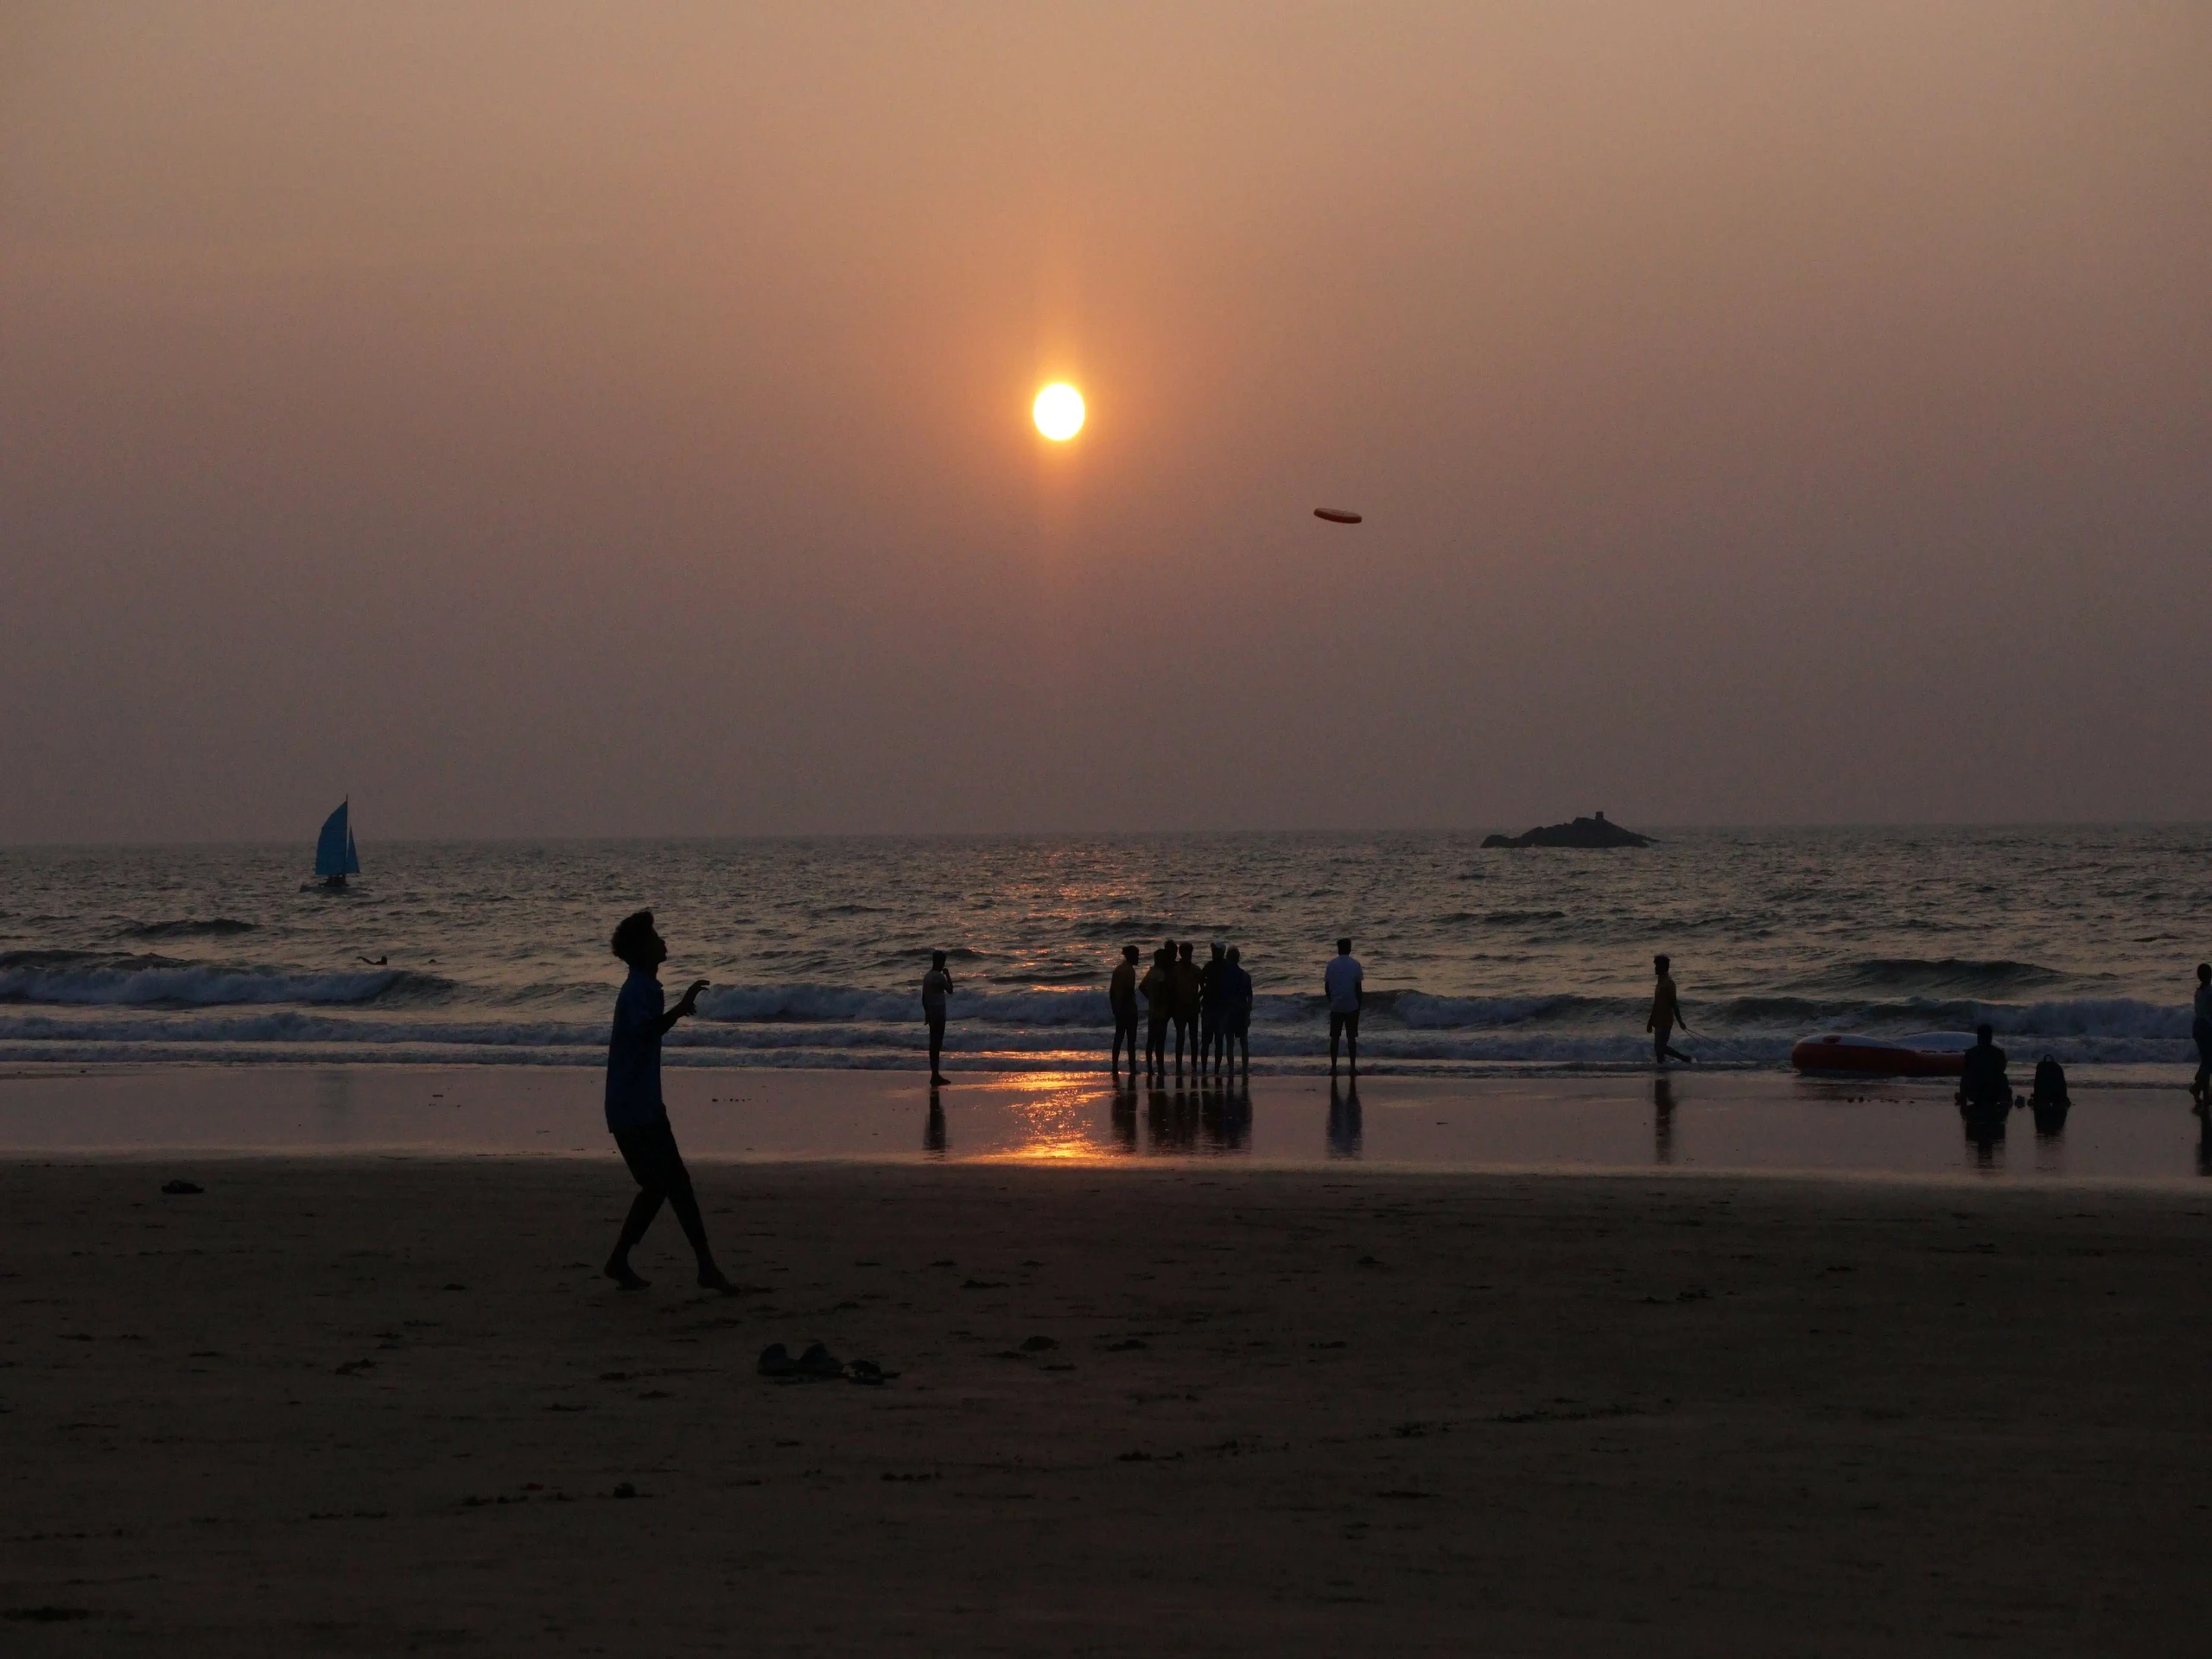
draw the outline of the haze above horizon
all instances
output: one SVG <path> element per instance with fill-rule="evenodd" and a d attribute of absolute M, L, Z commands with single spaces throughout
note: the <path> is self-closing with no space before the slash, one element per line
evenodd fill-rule
<path fill-rule="evenodd" d="M 22 5 L 0 16 L 0 842 L 300 838 L 348 793 L 378 839 L 1537 825 L 1604 807 L 1629 826 L 2212 820 L 2212 13 L 2073 4 L 1476 8 L 1446 4 L 776 9 Z M 1064 379 L 1087 405 L 1074 439 L 1041 438 L 1032 400 Z"/>

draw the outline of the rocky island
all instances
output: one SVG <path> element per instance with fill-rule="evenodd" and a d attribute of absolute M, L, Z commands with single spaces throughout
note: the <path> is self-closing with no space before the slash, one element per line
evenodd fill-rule
<path fill-rule="evenodd" d="M 1586 849 L 1637 848 L 1653 845 L 1653 838 L 1627 830 L 1608 821 L 1601 810 L 1592 817 L 1577 817 L 1570 823 L 1535 828 L 1517 837 L 1492 834 L 1481 843 L 1484 848 L 1522 848 L 1535 847 Z"/>

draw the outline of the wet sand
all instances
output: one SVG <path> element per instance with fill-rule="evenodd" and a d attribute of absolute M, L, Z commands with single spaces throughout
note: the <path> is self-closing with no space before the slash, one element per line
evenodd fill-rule
<path fill-rule="evenodd" d="M 1096 1162 L 1123 1168 L 1166 1160 L 1322 1168 L 1841 1173 L 2027 1179 L 2198 1181 L 2212 1171 L 2212 1147 L 2172 1069 L 2133 1068 L 2079 1077 L 2063 1133 L 2046 1134 L 2023 1111 L 1995 1141 L 1969 1141 L 1942 1080 L 1813 1079 L 1774 1071 L 1681 1069 L 1608 1073 L 1368 1077 L 1355 1097 L 1313 1076 L 1260 1075 L 1243 1094 L 1174 1089 L 1119 1091 L 1096 1072 L 963 1073 L 935 1097 L 912 1072 L 671 1068 L 664 1085 L 679 1140 L 693 1160 Z M 92 1070 L 32 1066 L 0 1073 L 0 1156 L 145 1151 L 305 1154 L 527 1153 L 605 1159 L 602 1072 L 594 1066 L 171 1066 Z"/>
<path fill-rule="evenodd" d="M 0 1165 L 4 1632 L 9 1652 L 649 1651 L 1344 1654 L 1376 1642 L 1418 1652 L 1865 1655 L 2003 1645 L 2008 1652 L 2176 1654 L 2205 1646 L 2199 1588 L 2212 1521 L 2212 1234 L 2206 1196 L 2185 1190 L 1703 1177 L 1360 1175 L 1192 1163 L 1149 1167 L 725 1164 L 700 1168 L 701 1192 L 739 1299 L 688 1289 L 678 1234 L 664 1217 L 639 1258 L 654 1289 L 626 1296 L 594 1274 L 629 1193 L 612 1159 L 145 1159 Z M 883 1388 L 762 1380 L 760 1349 L 816 1338 L 899 1373 Z"/>

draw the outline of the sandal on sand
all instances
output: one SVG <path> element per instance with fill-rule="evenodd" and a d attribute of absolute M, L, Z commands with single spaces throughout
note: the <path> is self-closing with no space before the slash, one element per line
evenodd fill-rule
<path fill-rule="evenodd" d="M 857 1384 L 871 1386 L 880 1386 L 897 1374 L 885 1371 L 877 1363 L 866 1359 L 858 1359 L 851 1363 L 847 1370 L 848 1380 Z"/>
<path fill-rule="evenodd" d="M 795 1370 L 798 1375 L 816 1379 L 829 1379 L 842 1376 L 844 1367 L 819 1340 L 811 1343 L 797 1361 Z"/>
<path fill-rule="evenodd" d="M 798 1369 L 785 1344 L 776 1342 L 763 1351 L 758 1361 L 758 1371 L 761 1376 L 772 1377 L 786 1377 L 796 1374 Z"/>

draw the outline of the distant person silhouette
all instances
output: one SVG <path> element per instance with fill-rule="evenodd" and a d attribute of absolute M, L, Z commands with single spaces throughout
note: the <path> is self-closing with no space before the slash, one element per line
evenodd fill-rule
<path fill-rule="evenodd" d="M 1673 1027 L 1680 1023 L 1687 1034 L 1687 1024 L 1681 1021 L 1677 988 L 1670 973 L 1670 957 L 1663 953 L 1654 957 L 1656 984 L 1652 1007 L 1647 1020 L 1647 1029 L 1653 1033 L 1655 1065 L 1663 1065 L 1670 1058 L 1694 1064 L 1694 1058 L 1672 1048 L 1669 1040 Z"/>
<path fill-rule="evenodd" d="M 1986 1022 L 1976 1027 L 1977 1043 L 1965 1052 L 1956 1101 L 1962 1111 L 1978 1117 L 2009 1112 L 2013 1103 L 2005 1052 L 1993 1043 L 1993 1027 Z"/>
<path fill-rule="evenodd" d="M 1165 1051 L 1167 1029 L 1172 1017 L 1173 993 L 1173 942 L 1170 940 L 1155 952 L 1149 969 L 1140 983 L 1139 989 L 1146 1002 L 1147 1014 L 1147 1081 L 1164 1081 L 1166 1070 Z"/>
<path fill-rule="evenodd" d="M 1115 1027 L 1109 1065 L 1110 1072 L 1118 1083 L 1121 1052 L 1126 1039 L 1133 1081 L 1139 1068 L 1137 964 L 1141 952 L 1135 944 L 1123 946 L 1123 961 L 1113 969 L 1109 982 L 1109 1003 Z"/>
<path fill-rule="evenodd" d="M 1340 1038 L 1344 1041 L 1349 1055 L 1349 1074 L 1356 1079 L 1357 1036 L 1360 1014 L 1363 1005 L 1363 969 L 1352 954 L 1352 939 L 1344 937 L 1337 941 L 1337 954 L 1325 970 L 1324 985 L 1329 1009 L 1331 1078 L 1337 1075 Z"/>
<path fill-rule="evenodd" d="M 1220 1040 L 1222 974 L 1225 965 L 1223 945 L 1216 941 L 1210 945 L 1210 958 L 1200 969 L 1200 996 L 1198 1069 L 1201 1071 L 1216 1061 Z"/>
<path fill-rule="evenodd" d="M 941 1071 L 941 1058 L 948 1008 L 948 1000 L 955 984 L 946 967 L 947 953 L 939 949 L 931 952 L 931 966 L 921 982 L 921 1000 L 929 1030 L 929 1058 L 931 1087 L 943 1087 L 950 1083 Z"/>
<path fill-rule="evenodd" d="M 2200 963 L 2196 970 L 2198 984 L 2194 995 L 2192 1034 L 2199 1056 L 2198 1068 L 2190 1091 L 2196 1098 L 2199 1115 L 2205 1115 L 2205 1109 L 2212 1103 L 2212 963 Z"/>
<path fill-rule="evenodd" d="M 605 1098 L 607 1124 L 639 1189 L 603 1272 L 626 1290 L 644 1289 L 648 1284 L 630 1265 L 629 1252 L 642 1238 L 664 1201 L 673 1209 L 696 1257 L 697 1281 L 702 1287 L 729 1294 L 734 1290 L 712 1258 L 701 1213 L 667 1117 L 661 1089 L 661 1039 L 678 1020 L 695 1013 L 697 996 L 709 982 L 693 981 L 674 1009 L 664 1011 L 664 993 L 656 971 L 669 954 L 649 909 L 626 917 L 612 936 L 612 950 L 630 970 L 618 995 L 608 1051 Z"/>
<path fill-rule="evenodd" d="M 1175 1028 L 1175 1070 L 1178 1082 L 1182 1080 L 1185 1043 L 1190 1049 L 1194 1078 L 1198 1069 L 1198 1024 L 1201 1004 L 1202 975 L 1193 958 L 1194 944 L 1185 941 L 1179 945 L 1177 957 L 1172 970 L 1171 1001 Z"/>
<path fill-rule="evenodd" d="M 1243 1074 L 1249 1088 L 1249 1031 L 1253 1003 L 1253 982 L 1250 974 L 1241 966 L 1241 949 L 1232 946 L 1228 950 L 1222 975 L 1222 1006 L 1219 1058 L 1233 1081 L 1237 1071 L 1236 1050 L 1242 1052 Z"/>

